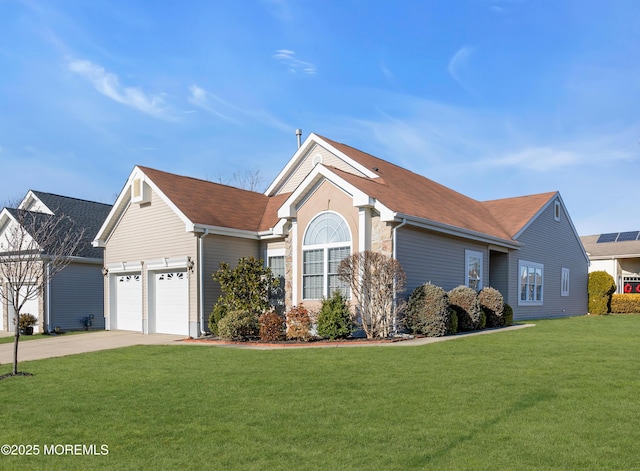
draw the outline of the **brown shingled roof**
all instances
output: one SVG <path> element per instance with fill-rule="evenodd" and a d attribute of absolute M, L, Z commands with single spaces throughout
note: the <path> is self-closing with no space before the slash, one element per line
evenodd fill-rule
<path fill-rule="evenodd" d="M 371 179 L 360 177 L 332 168 L 332 170 L 353 185 L 375 198 L 391 210 L 404 214 L 504 239 L 510 240 L 515 233 L 507 230 L 502 222 L 500 214 L 492 212 L 485 204 L 457 192 L 425 177 L 341 143 L 322 137 L 327 142 L 346 155 L 369 169 L 377 168 L 377 173 L 382 179 Z"/>
<path fill-rule="evenodd" d="M 334 167 L 329 167 L 334 173 L 399 214 L 418 218 L 510 241 L 556 193 L 548 193 L 483 202 L 477 201 L 418 174 L 344 144 L 319 136 L 322 139 L 350 158 L 379 175 L 378 178 L 361 177 Z M 189 177 L 175 175 L 146 167 L 139 167 L 178 208 L 195 224 L 239 229 L 253 231 L 266 231 L 274 227 L 278 221 L 277 211 L 291 193 L 269 197 L 263 194 Z"/>
<path fill-rule="evenodd" d="M 177 175 L 146 167 L 138 166 L 178 208 L 193 223 L 211 226 L 232 228 L 241 230 L 258 231 L 270 224 L 275 225 L 274 218 L 265 216 L 265 210 L 274 206 L 268 197 L 262 194 L 229 186 L 189 177 Z M 277 223 L 277 212 L 275 220 Z"/>
<path fill-rule="evenodd" d="M 539 194 L 495 200 L 483 202 L 482 205 L 490 211 L 495 217 L 499 219 L 502 226 L 512 238 L 536 215 L 538 211 L 550 201 L 558 192 L 548 192 Z"/>

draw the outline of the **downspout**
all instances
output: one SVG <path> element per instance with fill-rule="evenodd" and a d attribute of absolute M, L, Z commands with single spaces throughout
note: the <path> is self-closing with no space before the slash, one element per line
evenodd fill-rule
<path fill-rule="evenodd" d="M 200 323 L 200 332 L 201 336 L 205 336 L 205 326 L 208 324 L 205 322 L 204 303 L 204 238 L 209 234 L 209 230 L 205 229 L 203 233 L 198 237 L 198 261 L 199 295 Z"/>
<path fill-rule="evenodd" d="M 397 230 L 407 224 L 406 218 L 403 218 L 402 222 L 397 226 L 393 228 L 392 235 L 392 258 L 397 260 Z M 395 335 L 398 331 L 397 314 L 396 315 L 397 308 L 397 301 L 396 282 L 394 278 L 393 289 L 393 308 L 394 312 L 393 323 L 393 331 Z"/>
<path fill-rule="evenodd" d="M 46 295 L 45 305 L 46 329 L 48 333 L 52 333 L 51 324 L 51 265 L 49 261 L 46 268 L 47 272 Z M 43 333 L 45 333 L 44 330 L 43 328 Z"/>

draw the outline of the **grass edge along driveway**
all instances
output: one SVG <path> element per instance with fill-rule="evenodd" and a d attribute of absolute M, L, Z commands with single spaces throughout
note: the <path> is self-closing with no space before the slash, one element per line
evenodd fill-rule
<path fill-rule="evenodd" d="M 36 375 L 1 381 L 2 398 L 0 444 L 39 445 L 39 455 L 0 456 L 1 469 L 374 469 L 640 469 L 640 401 L 636 400 L 640 384 L 637 339 L 640 328 L 640 316 L 628 315 L 537 321 L 537 327 L 409 348 L 307 349 L 265 351 L 184 346 L 143 346 L 23 363 L 23 369 Z M 44 445 L 79 445 L 94 453 L 43 454 Z"/>

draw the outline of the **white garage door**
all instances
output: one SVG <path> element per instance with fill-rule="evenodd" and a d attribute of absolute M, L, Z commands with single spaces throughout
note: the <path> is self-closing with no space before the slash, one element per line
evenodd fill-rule
<path fill-rule="evenodd" d="M 116 276 L 116 301 L 115 324 L 115 329 L 120 330 L 142 331 L 142 286 L 140 273 L 136 274 L 120 275 Z"/>
<path fill-rule="evenodd" d="M 189 332 L 188 309 L 188 278 L 185 271 L 174 271 L 174 272 L 155 273 L 155 304 L 154 308 L 155 318 L 155 332 L 160 333 L 184 335 L 187 336 Z"/>

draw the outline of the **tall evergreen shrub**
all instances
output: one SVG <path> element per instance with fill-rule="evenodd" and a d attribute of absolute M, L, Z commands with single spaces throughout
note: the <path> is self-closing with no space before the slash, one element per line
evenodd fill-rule
<path fill-rule="evenodd" d="M 615 280 L 610 274 L 605 271 L 597 271 L 589 273 L 588 284 L 588 305 L 589 313 L 593 315 L 604 315 L 611 312 L 611 298 L 616 289 Z"/>

